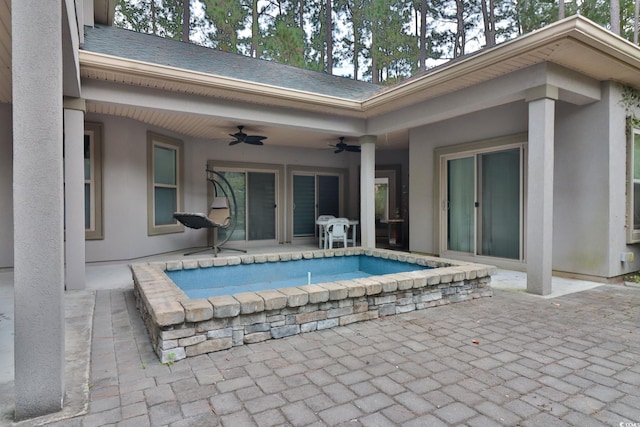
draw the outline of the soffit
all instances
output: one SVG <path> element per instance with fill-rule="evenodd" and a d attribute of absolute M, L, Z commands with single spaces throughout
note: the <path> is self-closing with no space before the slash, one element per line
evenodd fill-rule
<path fill-rule="evenodd" d="M 88 100 L 85 107 L 90 121 L 92 113 L 128 118 L 191 137 L 216 142 L 229 142 L 233 139 L 228 135 L 237 132 L 237 125 L 246 125 L 244 131 L 249 134 L 267 135 L 266 145 L 271 146 L 296 147 L 331 150 L 330 144 L 335 144 L 342 135 L 329 129 L 325 132 L 312 131 L 307 129 L 296 129 L 245 122 L 232 121 L 204 115 L 184 114 L 159 110 L 136 108 L 121 104 L 98 103 Z M 376 145 L 379 150 L 408 149 L 408 130 L 401 130 L 379 136 Z M 358 144 L 358 139 L 354 137 L 347 137 L 347 142 L 351 144 Z"/>
<path fill-rule="evenodd" d="M 363 117 L 360 102 L 351 100 L 306 92 L 219 76 L 120 58 L 81 50 L 79 56 L 81 67 L 81 77 L 91 79 L 121 84 L 133 85 L 174 92 L 250 103 L 268 106 L 295 108 L 315 112 L 334 114 L 338 108 L 341 114 L 351 117 Z"/>

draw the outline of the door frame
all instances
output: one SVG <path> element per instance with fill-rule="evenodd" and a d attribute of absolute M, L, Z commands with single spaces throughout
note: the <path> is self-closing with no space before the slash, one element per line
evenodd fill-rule
<path fill-rule="evenodd" d="M 484 262 L 507 268 L 522 270 L 526 262 L 526 232 L 527 182 L 528 178 L 527 159 L 527 132 L 503 137 L 448 146 L 434 149 L 434 197 L 433 201 L 434 217 L 434 246 L 439 256 L 475 262 Z M 447 250 L 447 218 L 446 211 L 447 195 L 446 162 L 451 159 L 468 157 L 507 150 L 520 147 L 521 181 L 520 204 L 521 208 L 520 219 L 520 255 L 519 259 L 500 258 L 482 255 L 478 255 L 477 212 L 474 216 L 474 253 L 469 253 Z M 477 180 L 477 167 L 474 165 L 474 171 Z M 474 193 L 477 201 L 477 188 L 474 188 Z"/>
<path fill-rule="evenodd" d="M 226 244 L 231 247 L 235 245 L 252 246 L 258 246 L 263 245 L 267 242 L 284 243 L 285 217 L 283 208 L 285 205 L 285 169 L 283 165 L 263 163 L 237 162 L 227 161 L 207 160 L 207 169 L 240 172 L 275 173 L 275 179 L 276 202 L 275 213 L 275 239 L 271 240 L 231 240 Z M 212 202 L 212 195 L 207 190 L 207 211 Z"/>
<path fill-rule="evenodd" d="M 286 174 L 287 176 L 287 200 L 286 213 L 287 220 L 286 229 L 286 242 L 290 243 L 294 241 L 300 242 L 305 241 L 312 241 L 318 237 L 293 237 L 294 223 L 294 211 L 293 200 L 294 184 L 293 186 L 294 175 L 304 175 L 317 177 L 319 175 L 325 175 L 338 176 L 339 180 L 339 216 L 343 217 L 347 217 L 346 204 L 348 197 L 348 185 L 349 173 L 348 169 L 306 166 L 287 166 Z M 316 215 L 317 216 L 317 193 L 316 195 Z M 317 192 L 317 180 L 316 178 L 315 187 Z"/>

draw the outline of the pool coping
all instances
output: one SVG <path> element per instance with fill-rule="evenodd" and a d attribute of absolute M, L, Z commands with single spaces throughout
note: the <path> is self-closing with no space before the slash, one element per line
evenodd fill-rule
<path fill-rule="evenodd" d="M 409 309 L 419 309 L 493 295 L 488 283 L 497 270 L 492 266 L 392 250 L 355 247 L 347 248 L 189 259 L 131 264 L 136 300 L 156 352 L 164 363 L 199 354 L 245 344 L 257 339 L 261 340 L 278 338 L 318 327 L 318 321 L 326 321 L 319 326 L 335 326 L 401 312 Z M 360 279 L 331 282 L 197 299 L 191 299 L 167 276 L 166 271 L 273 262 L 284 262 L 306 259 L 349 256 L 364 255 L 434 267 L 405 273 L 395 273 Z M 339 320 L 330 322 L 310 314 L 313 308 L 327 310 Z M 296 316 L 297 327 L 281 329 L 292 322 L 281 321 L 285 316 Z M 268 326 L 257 327 L 252 325 L 265 325 L 267 313 L 272 321 Z M 312 327 L 300 319 L 310 320 Z M 350 311 L 337 309 L 351 306 Z M 399 300 L 404 301 L 404 305 L 397 305 Z M 243 321 L 233 320 L 239 316 Z"/>

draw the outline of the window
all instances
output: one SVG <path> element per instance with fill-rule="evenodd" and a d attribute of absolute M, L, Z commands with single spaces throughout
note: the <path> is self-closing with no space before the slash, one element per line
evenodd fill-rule
<path fill-rule="evenodd" d="M 628 202 L 627 226 L 628 232 L 627 243 L 636 243 L 640 242 L 640 129 L 633 128 L 630 134 L 628 149 L 628 162 L 629 166 L 628 175 L 628 188 L 627 192 Z"/>
<path fill-rule="evenodd" d="M 173 218 L 173 212 L 183 211 L 182 170 L 182 156 L 183 146 L 182 141 L 149 132 L 148 137 L 148 234 L 153 235 L 182 232 L 185 228 Z"/>
<path fill-rule="evenodd" d="M 85 239 L 90 240 L 96 240 L 103 239 L 102 212 L 102 163 L 101 158 L 102 146 L 102 125 L 97 123 L 85 123 L 84 140 L 84 186 L 85 196 L 84 200 L 85 208 Z"/>

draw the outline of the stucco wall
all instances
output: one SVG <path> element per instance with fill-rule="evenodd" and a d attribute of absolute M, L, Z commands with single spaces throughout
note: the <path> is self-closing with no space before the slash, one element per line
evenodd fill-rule
<path fill-rule="evenodd" d="M 602 84 L 602 101 L 582 107 L 559 105 L 556 145 L 554 212 L 554 269 L 558 271 L 606 278 L 610 278 L 640 269 L 640 245 L 627 245 L 626 222 L 627 142 L 624 106 L 620 103 L 622 87 L 618 84 L 607 82 Z M 622 252 L 634 252 L 635 262 L 620 262 Z"/>
<path fill-rule="evenodd" d="M 9 267 L 13 265 L 13 215 L 12 178 L 13 170 L 12 161 L 13 157 L 12 152 L 12 121 L 11 106 L 7 104 L 0 104 L 0 268 Z"/>
<path fill-rule="evenodd" d="M 608 142 L 610 129 L 607 96 L 603 96 L 602 101 L 582 107 L 560 103 L 556 104 L 556 121 L 554 179 L 554 207 L 553 266 L 554 270 L 598 276 L 607 276 L 609 268 L 608 246 L 609 242 L 609 155 Z"/>
<path fill-rule="evenodd" d="M 409 191 L 411 204 L 409 208 L 410 216 L 409 232 L 410 236 L 410 250 L 431 254 L 437 251 L 434 232 L 434 148 L 484 140 L 518 133 L 526 131 L 527 119 L 527 112 L 526 105 L 522 102 L 502 106 L 438 123 L 410 130 L 410 143 L 409 158 L 410 178 Z"/>
<path fill-rule="evenodd" d="M 626 210 L 626 156 L 625 113 L 619 102 L 621 87 L 612 83 L 602 83 L 602 101 L 582 106 L 577 106 L 562 102 L 556 102 L 556 127 L 555 132 L 553 269 L 561 272 L 605 278 L 612 277 L 640 269 L 640 245 L 627 245 L 625 224 Z M 412 130 L 410 136 L 410 170 L 411 220 L 410 224 L 411 250 L 429 253 L 437 252 L 436 234 L 438 229 L 434 225 L 434 148 L 482 140 L 527 131 L 527 104 L 521 102 Z M 635 252 L 635 261 L 631 263 L 620 263 L 621 252 Z"/>
<path fill-rule="evenodd" d="M 207 208 L 206 167 L 207 160 L 215 160 L 241 162 L 268 163 L 284 165 L 290 164 L 349 169 L 353 155 L 335 155 L 332 150 L 309 150 L 270 146 L 256 147 L 243 144 L 230 146 L 225 142 L 197 140 L 178 135 L 130 119 L 87 114 L 86 121 L 103 123 L 103 161 L 104 239 L 86 242 L 86 262 L 129 259 L 180 249 L 207 245 L 205 231 L 187 229 L 182 233 L 154 236 L 147 236 L 147 130 L 180 139 L 184 142 L 185 168 L 185 187 L 184 210 L 202 212 Z"/>

